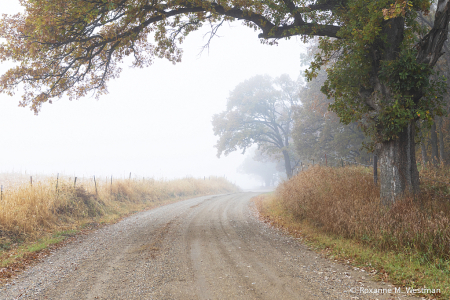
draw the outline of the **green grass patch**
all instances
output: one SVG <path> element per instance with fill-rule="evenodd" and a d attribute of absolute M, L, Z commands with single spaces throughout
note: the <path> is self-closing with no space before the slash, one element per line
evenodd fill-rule
<path fill-rule="evenodd" d="M 373 270 L 377 272 L 375 278 L 379 280 L 388 280 L 397 286 L 416 288 L 427 287 L 441 290 L 441 298 L 450 299 L 450 266 L 448 261 L 439 263 L 424 262 L 422 255 L 412 252 L 407 252 L 400 253 L 393 251 L 381 251 L 370 247 L 355 240 L 343 238 L 322 233 L 316 229 L 312 229 L 310 225 L 302 224 L 309 227 L 307 238 L 307 242 L 312 248 L 322 251 L 327 257 L 341 261 L 349 261 L 352 265 L 369 270 Z"/>
<path fill-rule="evenodd" d="M 62 241 L 67 237 L 63 235 L 59 235 L 61 236 L 45 238 L 40 240 L 33 244 L 26 247 L 26 251 L 24 252 L 37 252 L 47 248 L 47 247 L 51 245 L 56 244 Z"/>
<path fill-rule="evenodd" d="M 443 259 L 437 259 L 431 260 L 413 249 L 404 249 L 404 251 L 386 250 L 379 249 L 361 240 L 342 237 L 338 235 L 324 232 L 319 228 L 314 226 L 307 220 L 300 220 L 294 217 L 290 212 L 285 210 L 281 202 L 273 195 L 258 196 L 254 201 L 261 217 L 274 226 L 286 230 L 291 234 L 302 239 L 314 250 L 321 253 L 330 259 L 365 269 L 373 274 L 376 280 L 384 280 L 401 287 L 440 289 L 440 294 L 421 296 L 428 297 L 435 297 L 445 299 L 450 299 L 450 261 Z"/>

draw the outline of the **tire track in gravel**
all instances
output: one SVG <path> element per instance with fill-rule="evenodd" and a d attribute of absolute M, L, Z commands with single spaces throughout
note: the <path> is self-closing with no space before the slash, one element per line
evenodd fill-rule
<path fill-rule="evenodd" d="M 352 293 L 352 288 L 389 288 L 387 284 L 373 282 L 367 273 L 320 257 L 299 241 L 269 227 L 254 216 L 250 199 L 258 193 L 240 193 L 227 195 L 200 197 L 168 205 L 136 214 L 116 224 L 102 228 L 86 236 L 82 236 L 45 259 L 16 278 L 14 283 L 0 288 L 0 299 L 189 299 L 397 299 L 400 295 L 380 294 L 375 295 Z M 401 295 L 403 299 L 418 299 L 411 297 Z"/>
<path fill-rule="evenodd" d="M 285 299 L 294 299 L 299 296 L 290 288 L 291 284 L 279 279 L 285 275 L 280 273 L 277 270 L 266 264 L 261 259 L 261 258 L 255 255 L 254 245 L 248 244 L 244 238 L 242 240 L 241 247 L 235 245 L 235 241 L 241 240 L 241 237 L 234 230 L 234 226 L 230 224 L 230 220 L 240 219 L 244 220 L 243 215 L 239 213 L 239 216 L 233 215 L 233 211 L 230 212 L 230 204 L 224 209 L 219 221 L 220 228 L 217 228 L 217 232 L 216 235 L 219 236 L 219 229 L 227 238 L 227 242 L 222 241 L 222 245 L 231 244 L 235 249 L 228 252 L 234 254 L 234 261 L 245 261 L 245 263 L 252 276 L 250 280 L 250 284 L 256 284 L 259 290 L 277 291 L 277 295 L 272 295 Z M 247 249 L 251 251 L 237 251 L 241 248 Z M 240 209 L 238 213 L 242 212 Z"/>

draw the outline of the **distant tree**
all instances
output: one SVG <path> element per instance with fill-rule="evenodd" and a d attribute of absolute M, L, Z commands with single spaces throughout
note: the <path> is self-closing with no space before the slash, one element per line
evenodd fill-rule
<path fill-rule="evenodd" d="M 241 173 L 248 174 L 260 181 L 263 181 L 266 187 L 270 186 L 274 186 L 275 182 L 276 174 L 278 174 L 276 162 L 270 161 L 262 161 L 258 158 L 262 153 L 258 150 L 248 151 L 251 152 L 247 154 L 242 164 L 239 166 L 238 171 Z"/>
<path fill-rule="evenodd" d="M 286 174 L 285 171 L 284 157 L 283 157 L 282 153 L 278 152 L 274 153 L 268 153 L 264 152 L 260 149 L 256 149 L 253 156 L 253 160 L 263 163 L 274 164 L 279 179 L 285 177 L 281 174 Z M 300 161 L 299 157 L 296 155 L 295 148 L 291 146 L 289 149 L 289 155 L 291 159 L 292 170 L 294 175 L 295 167 L 299 165 Z"/>
<path fill-rule="evenodd" d="M 366 162 L 370 159 L 367 151 L 363 149 L 363 143 L 370 142 L 355 122 L 346 125 L 341 123 L 336 114 L 327 110 L 331 101 L 319 90 L 326 79 L 326 73 L 322 70 L 315 79 L 309 82 L 299 92 L 303 104 L 295 110 L 294 118 L 295 122 L 292 134 L 298 156 L 304 161 L 309 161 L 314 160 L 317 162 L 324 159 L 326 153 L 330 160 L 334 157 L 347 159 L 360 162 Z"/>
<path fill-rule="evenodd" d="M 448 91 L 444 96 L 444 108 L 447 112 L 447 116 L 437 116 L 435 117 L 431 126 L 426 126 L 426 122 L 421 122 L 422 131 L 420 135 L 420 147 L 417 147 L 420 149 L 421 159 L 424 164 L 428 163 L 428 153 L 427 149 L 429 149 L 431 161 L 435 166 L 440 162 L 446 164 L 448 149 L 450 146 L 448 142 L 450 138 L 449 134 L 450 128 L 450 118 L 448 117 L 448 113 L 450 109 L 450 97 Z M 443 44 L 443 52 L 441 57 L 435 66 L 434 69 L 447 78 L 447 89 L 450 90 L 450 82 L 448 78 L 450 78 L 450 44 L 448 38 Z M 433 27 L 434 23 L 436 6 L 432 5 L 430 13 L 426 15 L 422 13 L 419 13 L 418 18 L 420 23 L 429 30 Z"/>
<path fill-rule="evenodd" d="M 256 144 L 262 152 L 275 156 L 282 154 L 287 177 L 291 178 L 293 169 L 299 162 L 292 157 L 293 151 L 291 144 L 291 132 L 293 124 L 293 107 L 299 103 L 297 92 L 298 84 L 290 79 L 288 75 L 283 75 L 275 79 L 266 76 L 256 76 L 238 85 L 229 95 L 226 112 L 214 115 L 212 123 L 214 128 L 214 134 L 220 137 L 216 145 L 219 158 L 222 153 L 226 155 L 241 148 L 244 154 L 246 149 Z"/>
<path fill-rule="evenodd" d="M 321 51 L 312 63 L 307 77 L 312 78 L 322 66 L 328 64 L 328 78 L 321 91 L 334 100 L 330 107 L 344 123 L 360 122 L 366 126 L 366 133 L 372 138 L 374 148 L 380 152 L 380 195 L 383 203 L 389 205 L 406 192 L 417 193 L 421 189 L 415 154 L 415 141 L 418 121 L 428 120 L 443 114 L 442 85 L 433 74 L 433 68 L 442 54 L 443 43 L 447 39 L 450 16 L 450 0 L 437 0 L 432 28 L 423 27 L 417 19 L 419 13 L 429 13 L 433 0 L 382 0 L 318 0 L 304 1 L 284 0 L 280 1 L 268 0 L 185 0 L 167 1 L 153 0 L 21 0 L 26 12 L 10 16 L 3 16 L 0 22 L 0 61 L 10 60 L 18 63 L 0 78 L 0 91 L 13 95 L 19 86 L 24 88 L 21 105 L 29 106 L 37 112 L 43 103 L 67 94 L 74 99 L 92 92 L 99 94 L 107 92 L 106 84 L 109 79 L 117 77 L 120 71 L 119 63 L 127 56 L 134 56 L 133 67 L 149 66 L 155 57 L 164 57 L 173 62 L 179 62 L 182 51 L 177 47 L 188 34 L 206 24 L 211 25 L 213 37 L 224 21 L 242 20 L 245 25 L 260 32 L 258 37 L 267 43 L 276 43 L 277 39 L 299 36 L 306 40 L 315 36 L 321 37 L 320 46 Z"/>

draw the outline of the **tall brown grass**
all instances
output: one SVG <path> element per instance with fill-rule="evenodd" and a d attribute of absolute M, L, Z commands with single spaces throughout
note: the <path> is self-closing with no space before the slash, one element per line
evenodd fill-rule
<path fill-rule="evenodd" d="M 3 192 L 0 204 L 0 248 L 14 239 L 40 235 L 44 232 L 59 229 L 70 228 L 78 224 L 80 220 L 98 217 L 116 213 L 122 207 L 134 204 L 157 204 L 168 199 L 177 199 L 194 196 L 238 191 L 238 187 L 223 178 L 211 177 L 205 180 L 201 179 L 187 178 L 172 180 L 136 179 L 115 179 L 112 184 L 104 179 L 95 182 L 91 179 L 77 182 L 74 186 L 74 181 L 67 178 L 63 179 L 49 178 L 39 182 L 16 185 L 10 184 Z"/>
<path fill-rule="evenodd" d="M 379 249 L 390 249 L 398 251 L 414 251 L 423 257 L 424 262 L 443 262 L 450 260 L 450 200 L 447 187 L 439 188 L 425 183 L 421 185 L 422 193 L 415 197 L 406 197 L 388 208 L 380 205 L 379 186 L 374 185 L 370 169 L 357 167 L 334 168 L 319 166 L 315 166 L 280 185 L 276 191 L 277 197 L 286 213 L 296 220 L 306 220 L 310 223 L 324 232 L 352 239 L 362 243 L 368 244 Z"/>

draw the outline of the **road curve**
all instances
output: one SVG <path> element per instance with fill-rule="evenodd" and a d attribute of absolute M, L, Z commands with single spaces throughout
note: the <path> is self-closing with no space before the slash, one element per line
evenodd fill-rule
<path fill-rule="evenodd" d="M 271 228 L 256 219 L 250 199 L 258 193 L 237 193 L 224 195 L 200 197 L 168 205 L 136 214 L 114 225 L 106 226 L 87 235 L 79 237 L 22 274 L 11 283 L 0 288 L 0 299 L 187 299 L 391 299 L 418 299 L 397 293 L 391 285 L 371 281 L 368 273 L 320 257 L 299 241 Z M 375 289 L 384 289 L 384 293 L 375 294 Z M 385 293 L 392 288 L 392 293 Z"/>

